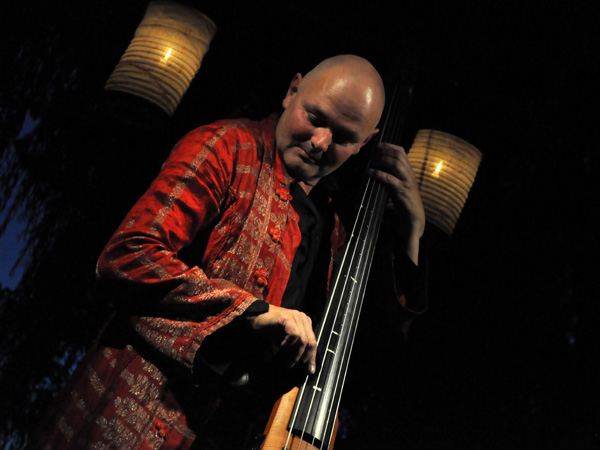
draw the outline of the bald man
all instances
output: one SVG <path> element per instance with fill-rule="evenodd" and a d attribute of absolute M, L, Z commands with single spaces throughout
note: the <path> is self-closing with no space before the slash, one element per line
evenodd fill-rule
<path fill-rule="evenodd" d="M 276 138 L 277 148 L 288 171 L 308 195 L 320 179 L 336 170 L 351 156 L 356 154 L 378 132 L 377 127 L 384 107 L 385 97 L 383 83 L 379 74 L 367 60 L 353 55 L 342 55 L 324 60 L 303 78 L 301 74 L 295 74 L 283 103 L 284 111 L 276 127 Z M 402 148 L 388 144 L 379 148 L 377 167 L 371 169 L 370 174 L 389 186 L 395 203 L 410 216 L 408 236 L 396 236 L 407 243 L 405 252 L 416 263 L 418 259 L 418 243 L 424 229 L 425 217 L 415 178 Z M 314 373 L 316 366 L 316 342 L 309 316 L 295 310 L 284 310 L 273 305 L 269 311 L 254 318 L 253 328 L 259 330 L 265 327 L 281 326 L 287 335 L 281 346 L 295 345 L 297 350 L 290 353 L 292 368 L 297 362 L 306 365 L 309 373 Z"/>
<path fill-rule="evenodd" d="M 325 60 L 306 75 L 296 74 L 283 100 L 283 113 L 258 122 L 243 119 L 219 121 L 189 132 L 175 147 L 154 182 L 129 213 L 100 256 L 97 268 L 98 276 L 115 287 L 115 302 L 121 306 L 98 344 L 80 364 L 57 407 L 32 444 L 52 448 L 189 448 L 192 444 L 207 445 L 211 416 L 223 400 L 223 391 L 212 382 L 243 389 L 253 366 L 259 386 L 269 386 L 316 370 L 316 344 L 312 321 L 323 304 L 333 256 L 343 245 L 344 230 L 329 202 L 318 200 L 317 184 L 363 147 L 376 134 L 385 96 L 380 76 L 369 62 L 354 55 L 342 55 Z M 406 258 L 417 263 L 419 239 L 424 229 L 424 215 L 415 180 L 403 150 L 397 146 L 381 145 L 370 174 L 387 185 L 396 208 L 405 218 L 396 237 Z M 410 313 L 418 312 L 424 299 L 401 297 L 389 301 Z M 232 422 L 228 434 L 240 432 Z"/>

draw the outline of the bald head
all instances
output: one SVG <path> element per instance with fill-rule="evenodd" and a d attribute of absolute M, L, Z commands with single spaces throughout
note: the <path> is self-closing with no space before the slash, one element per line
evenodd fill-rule
<path fill-rule="evenodd" d="M 376 128 L 383 110 L 385 95 L 381 78 L 372 65 L 364 59 L 354 55 L 340 55 L 325 60 L 304 76 L 296 74 L 292 81 L 282 104 L 284 110 L 277 125 L 275 136 L 278 150 L 288 171 L 307 192 L 323 177 L 337 169 L 350 157 L 355 154 L 378 132 Z"/>
<path fill-rule="evenodd" d="M 361 93 L 363 98 L 357 100 L 363 101 L 363 107 L 370 111 L 373 122 L 371 127 L 375 128 L 380 119 L 385 102 L 385 93 L 384 84 L 379 73 L 371 63 L 364 58 L 354 55 L 345 54 L 331 57 L 324 60 L 307 73 L 298 87 L 299 91 L 311 83 L 320 81 L 325 78 L 340 89 L 344 88 L 351 84 L 355 84 L 363 87 Z"/>

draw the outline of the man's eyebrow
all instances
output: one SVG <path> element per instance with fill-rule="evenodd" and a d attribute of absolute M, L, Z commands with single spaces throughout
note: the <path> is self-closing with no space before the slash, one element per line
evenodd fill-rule
<path fill-rule="evenodd" d="M 317 105 L 309 102 L 308 101 L 305 105 L 305 109 L 314 114 L 316 114 L 322 117 L 326 116 L 325 112 Z"/>
<path fill-rule="evenodd" d="M 360 138 L 359 133 L 354 129 L 341 126 L 333 123 L 333 130 L 336 134 L 341 135 L 342 139 L 355 142 L 358 142 Z M 305 105 L 305 109 L 309 112 L 316 115 L 321 119 L 328 119 L 326 112 L 322 108 L 315 104 L 308 102 Z"/>

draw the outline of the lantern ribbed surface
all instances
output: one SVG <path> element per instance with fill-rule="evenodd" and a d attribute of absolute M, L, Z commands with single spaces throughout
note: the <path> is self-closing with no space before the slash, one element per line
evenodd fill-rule
<path fill-rule="evenodd" d="M 427 220 L 438 227 L 447 234 L 451 235 L 464 205 L 475 178 L 482 156 L 479 150 L 467 142 L 455 136 L 437 130 L 419 130 L 408 154 L 408 159 L 415 173 L 419 186 Z"/>
<path fill-rule="evenodd" d="M 105 85 L 105 89 L 126 92 L 143 98 L 157 105 L 172 115 L 201 65 L 202 60 L 216 31 L 216 25 L 206 16 L 195 9 L 171 1 L 153 1 L 149 5 L 142 21 L 136 31 L 132 41 Z"/>

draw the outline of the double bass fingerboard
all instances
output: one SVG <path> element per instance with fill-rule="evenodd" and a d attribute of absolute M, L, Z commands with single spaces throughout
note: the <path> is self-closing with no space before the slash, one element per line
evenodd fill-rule
<path fill-rule="evenodd" d="M 362 195 L 359 203 L 357 216 L 332 281 L 322 320 L 316 333 L 320 360 L 319 370 L 315 375 L 309 376 L 299 391 L 288 427 L 289 433 L 288 441 L 282 449 L 293 450 L 309 448 L 329 449 L 333 440 L 337 414 L 354 341 L 372 261 L 387 199 L 387 191 L 382 184 L 372 178 L 366 177 L 363 183 Z M 396 83 L 385 117 L 379 140 L 381 142 L 398 143 L 411 90 L 405 86 L 402 95 L 400 84 Z"/>

